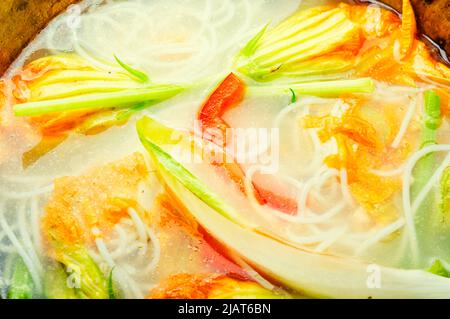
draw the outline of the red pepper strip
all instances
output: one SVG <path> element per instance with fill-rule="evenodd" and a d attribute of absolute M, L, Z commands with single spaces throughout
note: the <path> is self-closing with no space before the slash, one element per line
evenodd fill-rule
<path fill-rule="evenodd" d="M 273 193 L 272 191 L 263 188 L 256 185 L 253 186 L 257 189 L 256 197 L 260 204 L 269 206 L 275 209 L 290 215 L 297 213 L 298 204 L 296 199 L 286 197 L 282 195 Z"/>
<path fill-rule="evenodd" d="M 229 127 L 222 119 L 223 114 L 230 109 L 238 105 L 243 100 L 245 93 L 245 84 L 235 75 L 231 72 L 211 95 L 200 110 L 198 117 L 202 124 L 208 127 L 214 126 L 214 124 L 219 125 L 219 128 L 225 129 Z"/>
<path fill-rule="evenodd" d="M 236 106 L 243 100 L 245 93 L 245 83 L 231 72 L 211 95 L 202 107 L 198 115 L 201 125 L 203 131 L 213 129 L 217 129 L 221 131 L 222 135 L 222 141 L 217 140 L 217 134 L 207 134 L 210 141 L 221 147 L 225 146 L 226 129 L 230 127 L 222 118 L 223 114 L 227 111 Z M 288 214 L 295 214 L 297 211 L 297 202 L 295 199 L 286 197 L 282 195 L 273 193 L 272 191 L 262 188 L 254 184 L 255 190 L 255 197 L 261 205 L 268 205 L 278 210 Z M 236 162 L 230 163 L 218 163 L 212 162 L 213 165 L 222 167 L 226 171 L 228 176 L 234 181 L 243 193 L 245 193 L 244 182 L 245 174 L 240 166 Z"/>

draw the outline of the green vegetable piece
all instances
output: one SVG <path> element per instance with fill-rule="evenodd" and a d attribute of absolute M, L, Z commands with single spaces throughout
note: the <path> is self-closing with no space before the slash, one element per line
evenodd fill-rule
<path fill-rule="evenodd" d="M 19 255 L 15 260 L 13 274 L 12 273 L 11 283 L 8 292 L 8 296 L 7 294 L 8 299 L 31 299 L 34 294 L 34 284 L 30 273 L 22 258 Z"/>
<path fill-rule="evenodd" d="M 320 10 L 314 8 L 307 10 L 301 10 L 268 31 L 268 24 L 253 38 L 247 44 L 240 52 L 235 61 L 235 69 L 258 81 L 270 81 L 279 77 L 297 78 L 304 76 L 318 76 L 322 79 L 335 75 L 335 79 L 342 72 L 350 70 L 354 62 L 345 50 L 339 50 L 340 47 L 359 32 L 358 26 L 349 19 L 347 13 L 338 8 L 326 10 Z"/>
<path fill-rule="evenodd" d="M 448 220 L 450 212 L 450 166 L 445 169 L 445 170 L 441 178 L 441 202 L 440 207 L 445 220 Z"/>
<path fill-rule="evenodd" d="M 63 267 L 59 264 L 53 264 L 47 267 L 44 277 L 44 294 L 46 298 L 51 299 L 77 299 L 77 295 L 75 290 L 69 286 L 68 276 Z"/>
<path fill-rule="evenodd" d="M 139 112 L 157 103 L 153 101 L 146 102 L 140 103 L 133 107 L 127 109 L 109 110 L 104 111 L 93 115 L 89 117 L 76 128 L 76 131 L 82 134 L 89 135 L 94 135 L 102 132 L 114 126 L 120 126 L 124 125 L 128 121 L 130 117 Z"/>
<path fill-rule="evenodd" d="M 424 120 L 424 126 L 422 138 L 422 147 L 427 145 L 436 143 L 436 137 L 437 131 L 440 126 L 441 122 L 440 96 L 433 91 L 430 90 L 425 92 L 424 96 L 425 100 L 424 113 L 425 113 Z"/>
<path fill-rule="evenodd" d="M 358 79 L 329 81 L 308 82 L 291 85 L 263 85 L 250 87 L 247 94 L 254 95 L 262 95 L 260 96 L 284 94 L 293 92 L 298 95 L 308 95 L 328 97 L 332 97 L 339 96 L 346 93 L 373 93 L 375 88 L 374 81 L 370 78 L 362 78 Z"/>
<path fill-rule="evenodd" d="M 121 61 L 115 54 L 114 57 L 118 64 L 129 73 L 139 81 L 144 83 L 149 81 L 149 79 L 148 75 L 143 72 L 136 69 Z"/>
<path fill-rule="evenodd" d="M 249 57 L 254 54 L 260 41 L 270 24 L 270 22 L 269 22 L 253 37 L 241 51 L 240 54 L 245 57 Z"/>
<path fill-rule="evenodd" d="M 113 126 L 120 126 L 126 123 L 127 118 L 122 119 L 118 119 L 119 111 L 108 111 L 101 112 L 93 115 L 88 118 L 76 128 L 76 131 L 82 134 L 89 135 L 94 135 L 99 133 Z"/>
<path fill-rule="evenodd" d="M 109 295 L 108 293 L 107 280 L 97 265 L 90 256 L 85 248 L 79 245 L 69 247 L 67 246 L 59 246 L 57 249 L 61 257 L 57 260 L 64 265 L 69 280 L 77 293 L 91 299 L 108 299 Z"/>
<path fill-rule="evenodd" d="M 81 110 L 97 110 L 106 109 L 123 106 L 127 107 L 131 104 L 133 104 L 155 100 L 159 101 L 173 97 L 182 91 L 182 87 L 174 85 L 153 85 L 151 86 L 126 90 L 115 92 L 88 94 L 67 98 L 18 104 L 14 105 L 14 114 L 17 116 L 34 116 L 51 113 L 63 112 Z"/>
<path fill-rule="evenodd" d="M 297 102 L 297 96 L 294 90 L 290 88 L 289 90 L 291 91 L 292 95 L 291 102 L 292 104 L 296 102 Z"/>
<path fill-rule="evenodd" d="M 421 142 L 421 148 L 436 143 L 437 133 L 441 120 L 440 116 L 441 112 L 440 107 L 440 98 L 434 91 L 426 91 L 424 97 L 425 97 L 424 114 Z M 435 155 L 431 153 L 431 154 L 424 156 L 416 165 L 414 171 L 414 182 L 412 186 L 412 193 L 413 197 L 417 195 L 427 182 L 430 175 L 432 175 L 435 165 Z"/>
<path fill-rule="evenodd" d="M 428 270 L 429 272 L 443 277 L 450 278 L 450 273 L 447 269 L 438 258 L 437 260 L 435 260 L 431 267 Z"/>
<path fill-rule="evenodd" d="M 108 291 L 109 299 L 117 299 L 116 296 L 113 279 L 113 274 L 114 268 L 112 268 L 108 277 Z"/>
<path fill-rule="evenodd" d="M 437 243 L 437 237 L 442 229 L 443 216 L 439 213 L 438 190 L 433 188 L 426 197 L 420 204 L 414 216 L 414 220 L 417 231 L 417 238 L 420 251 L 434 254 L 434 256 L 445 256 L 441 254 L 447 249 Z M 421 148 L 437 143 L 437 132 L 441 122 L 440 98 L 434 91 L 426 91 L 424 95 L 424 111 L 422 121 Z M 411 186 L 411 197 L 414 201 L 427 184 L 430 178 L 435 172 L 437 164 L 436 153 L 430 153 L 421 158 L 414 167 L 413 172 L 413 182 Z"/>
<path fill-rule="evenodd" d="M 117 121 L 121 122 L 122 121 L 129 119 L 132 115 L 149 107 L 152 106 L 158 102 L 156 101 L 150 101 L 146 102 L 143 102 L 136 105 L 128 109 L 119 111 L 117 115 L 116 116 Z"/>
<path fill-rule="evenodd" d="M 155 163 L 162 169 L 168 172 L 197 197 L 221 214 L 225 217 L 234 221 L 240 224 L 240 219 L 228 205 L 223 202 L 222 198 L 211 191 L 203 184 L 199 178 L 194 175 L 167 153 L 156 143 L 160 142 L 162 145 L 166 141 L 170 141 L 170 137 L 173 137 L 174 130 L 166 127 L 147 117 L 145 117 L 137 122 L 137 128 L 138 134 L 142 143 L 152 157 Z"/>

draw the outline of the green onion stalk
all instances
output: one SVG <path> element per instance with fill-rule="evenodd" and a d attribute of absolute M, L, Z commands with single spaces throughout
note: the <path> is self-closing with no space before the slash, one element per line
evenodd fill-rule
<path fill-rule="evenodd" d="M 44 277 L 44 296 L 48 299 L 76 299 L 80 298 L 80 296 L 75 289 L 74 285 L 72 285 L 69 277 L 65 270 L 64 266 L 62 264 L 54 262 L 49 262 L 49 265 L 46 267 Z"/>
<path fill-rule="evenodd" d="M 94 119 L 89 118 L 82 126 L 79 132 L 90 132 L 102 127 L 106 127 L 123 124 L 133 114 L 145 108 L 173 97 L 183 91 L 185 87 L 172 84 L 159 84 L 152 82 L 146 74 L 128 65 L 115 56 L 117 63 L 123 68 L 124 72 L 97 69 L 90 66 L 78 57 L 70 56 L 54 57 L 55 61 L 63 60 L 66 65 L 39 78 L 29 85 L 29 97 L 25 102 L 14 105 L 13 110 L 15 115 L 33 117 L 51 114 L 65 114 L 69 117 L 77 112 L 87 112 L 94 115 Z M 50 56 L 43 59 L 51 59 Z"/>
<path fill-rule="evenodd" d="M 426 260 L 426 256 L 431 256 L 441 258 L 443 262 L 450 262 L 450 252 L 447 244 L 443 245 L 439 243 L 448 242 L 442 238 L 450 239 L 450 230 L 449 225 L 446 221 L 446 214 L 443 202 L 440 197 L 444 196 L 445 188 L 443 185 L 447 173 L 444 172 L 440 180 L 442 180 L 441 185 L 433 185 L 429 192 L 422 202 L 418 205 L 414 217 L 415 226 L 417 231 L 417 237 L 420 255 Z M 421 148 L 437 144 L 438 130 L 441 124 L 441 105 L 439 95 L 430 90 L 425 92 L 424 99 L 424 108 L 421 138 Z M 419 160 L 413 170 L 413 182 L 411 186 L 411 198 L 413 204 L 418 196 L 429 182 L 431 177 L 437 173 L 437 168 L 440 164 L 437 153 L 429 153 Z"/>
<path fill-rule="evenodd" d="M 321 81 L 293 84 L 285 84 L 261 85 L 249 87 L 248 92 L 249 95 L 260 96 L 285 95 L 295 95 L 295 101 L 298 95 L 308 95 L 324 97 L 338 97 L 343 94 L 354 93 L 358 94 L 373 93 L 375 89 L 375 82 L 370 78 L 360 78 L 358 79 L 328 81 Z"/>
<path fill-rule="evenodd" d="M 7 296 L 8 299 L 31 299 L 37 296 L 34 283 L 31 275 L 25 263 L 21 257 L 17 256 L 14 261 L 13 268 L 12 276 L 10 280 L 10 284 L 8 289 Z"/>
<path fill-rule="evenodd" d="M 59 288 L 66 293 L 69 292 L 64 288 L 69 283 L 69 288 L 73 288 L 76 298 L 101 299 L 109 299 L 110 295 L 108 287 L 108 280 L 104 274 L 92 258 L 85 247 L 79 244 L 70 245 L 55 241 L 54 245 L 57 257 L 55 258 L 62 266 L 67 276 L 66 285 L 62 281 Z"/>
<path fill-rule="evenodd" d="M 445 220 L 446 224 L 450 224 L 450 170 L 450 166 L 448 166 L 445 170 L 442 176 L 441 181 L 441 196 L 440 209 L 444 220 Z"/>

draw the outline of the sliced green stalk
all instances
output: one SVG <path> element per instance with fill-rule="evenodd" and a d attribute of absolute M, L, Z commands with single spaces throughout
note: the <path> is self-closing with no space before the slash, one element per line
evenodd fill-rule
<path fill-rule="evenodd" d="M 181 183 L 194 194 L 223 215 L 234 220 L 238 217 L 234 215 L 230 215 L 225 204 L 223 202 L 220 197 L 216 195 L 206 188 L 199 178 L 194 175 L 178 162 L 173 159 L 169 154 L 165 152 L 158 146 L 140 135 L 141 137 L 141 141 L 157 163 L 159 165 L 165 170 L 171 173 Z"/>
<path fill-rule="evenodd" d="M 441 121 L 440 98 L 434 91 L 426 91 L 425 94 L 423 124 L 421 142 L 421 148 L 429 145 L 436 144 L 437 140 L 437 131 L 440 125 Z M 414 182 L 411 190 L 413 198 L 416 196 L 425 185 L 432 174 L 434 170 L 436 162 L 435 155 L 432 153 L 423 157 L 416 165 L 414 171 Z"/>
<path fill-rule="evenodd" d="M 137 122 L 137 130 L 142 143 L 149 153 L 156 164 L 165 171 L 169 172 L 173 176 L 196 196 L 227 218 L 229 218 L 237 222 L 241 222 L 239 216 L 223 202 L 222 198 L 214 193 L 205 186 L 201 180 L 189 171 L 180 163 L 175 160 L 171 155 L 167 153 L 156 143 L 160 142 L 160 145 L 169 140 L 176 132 L 147 117 L 145 117 Z"/>
<path fill-rule="evenodd" d="M 147 116 L 145 116 L 138 121 L 136 126 L 140 139 L 148 140 L 159 146 L 168 145 L 181 145 L 181 147 L 186 146 L 181 144 L 187 140 L 186 135 L 182 132 L 178 131 L 163 124 Z"/>
<path fill-rule="evenodd" d="M 90 256 L 86 248 L 79 245 L 68 246 L 59 244 L 56 249 L 58 252 L 58 261 L 64 265 L 67 274 L 72 282 L 76 292 L 87 298 L 94 299 L 109 299 L 107 280 L 97 265 Z"/>
<path fill-rule="evenodd" d="M 47 267 L 44 277 L 44 294 L 46 298 L 51 299 L 77 299 L 77 294 L 73 288 L 69 287 L 68 276 L 63 267 L 59 264 L 52 264 Z"/>
<path fill-rule="evenodd" d="M 309 95 L 329 97 L 337 96 L 348 93 L 370 93 L 374 92 L 375 86 L 374 81 L 370 78 L 359 78 L 361 79 L 348 80 L 328 81 L 312 82 L 295 84 L 279 85 L 267 85 L 250 87 L 247 94 L 262 95 L 270 95 L 287 94 L 292 90 L 298 95 Z"/>
<path fill-rule="evenodd" d="M 139 81 L 144 83 L 149 81 L 149 77 L 145 73 L 134 68 L 130 66 L 122 61 L 115 55 L 114 56 L 114 57 L 118 64 L 135 78 Z"/>
<path fill-rule="evenodd" d="M 8 299 L 29 299 L 33 298 L 34 290 L 34 284 L 30 273 L 27 267 L 21 257 L 17 256 L 15 260 L 13 272 L 10 286 L 8 292 Z"/>
<path fill-rule="evenodd" d="M 143 102 L 136 105 L 130 108 L 123 110 L 119 111 L 119 112 L 116 117 L 118 121 L 126 120 L 136 113 L 137 113 L 155 104 L 155 102 L 153 101 L 149 101 L 147 102 Z"/>
<path fill-rule="evenodd" d="M 95 114 L 91 116 L 76 128 L 76 132 L 86 135 L 94 135 L 99 133 L 113 126 L 120 126 L 126 123 L 127 118 L 123 119 L 118 119 L 118 115 L 123 111 L 115 110 L 106 110 L 106 111 Z"/>
<path fill-rule="evenodd" d="M 433 186 L 427 195 L 417 208 L 414 217 L 417 233 L 418 246 L 422 254 L 435 256 L 446 260 L 445 256 L 448 256 L 448 246 L 439 244 L 448 236 L 448 229 L 443 228 L 443 216 L 439 213 L 438 196 L 438 189 Z M 426 91 L 424 97 L 424 108 L 421 138 L 421 148 L 437 143 L 437 133 L 441 123 L 440 97 L 434 91 Z M 428 183 L 431 176 L 435 173 L 437 165 L 437 155 L 434 153 L 430 153 L 419 160 L 415 166 L 413 172 L 413 182 L 411 186 L 411 198 L 413 202 Z"/>
<path fill-rule="evenodd" d="M 440 186 L 441 184 L 441 201 L 440 206 L 441 212 L 445 221 L 449 224 L 450 214 L 450 166 L 445 169 L 445 170 L 442 176 Z"/>
<path fill-rule="evenodd" d="M 94 135 L 114 126 L 120 126 L 124 125 L 128 121 L 130 117 L 139 112 L 155 104 L 157 102 L 144 102 L 132 107 L 124 109 L 112 110 L 108 110 L 95 114 L 91 116 L 76 128 L 76 132 L 87 135 Z"/>
<path fill-rule="evenodd" d="M 108 277 L 108 291 L 109 299 L 117 299 L 115 290 L 113 278 L 113 274 L 114 268 L 113 269 L 112 268 Z"/>
<path fill-rule="evenodd" d="M 439 259 L 435 260 L 431 267 L 428 270 L 429 272 L 443 277 L 450 278 L 450 273 L 447 269 Z"/>
<path fill-rule="evenodd" d="M 171 85 L 155 85 L 153 86 L 108 93 L 89 94 L 73 97 L 61 99 L 17 104 L 14 107 L 14 112 L 16 116 L 33 116 L 51 113 L 81 110 L 97 110 L 110 108 L 155 100 L 162 100 L 167 99 L 181 92 L 183 88 L 179 86 Z"/>

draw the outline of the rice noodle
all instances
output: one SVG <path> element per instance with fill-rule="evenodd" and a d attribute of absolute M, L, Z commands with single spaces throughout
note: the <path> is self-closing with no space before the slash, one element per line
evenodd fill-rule
<path fill-rule="evenodd" d="M 133 277 L 138 276 L 149 275 L 158 267 L 161 256 L 161 249 L 158 237 L 153 230 L 148 227 L 141 218 L 135 209 L 129 207 L 128 211 L 131 219 L 125 219 L 122 223 L 115 226 L 115 230 L 119 238 L 114 238 L 108 241 L 108 246 L 117 246 L 110 251 L 103 239 L 96 240 L 96 246 L 100 255 L 97 259 L 100 257 L 110 268 L 115 267 L 118 273 L 117 280 L 127 296 L 135 298 L 141 298 L 148 289 L 147 284 L 145 288 L 142 284 Z M 127 264 L 123 264 L 119 261 L 128 262 L 132 259 L 134 264 L 139 258 L 146 266 L 141 269 L 135 268 L 135 265 Z M 149 240 L 152 244 L 151 259 L 148 259 L 147 248 Z M 131 232 L 123 228 L 121 224 L 133 227 L 135 232 Z"/>
<path fill-rule="evenodd" d="M 126 232 L 121 225 L 122 224 L 117 224 L 114 228 L 117 233 L 120 236 L 116 239 L 111 240 L 112 244 L 118 244 L 115 250 L 111 252 L 112 259 L 113 258 L 117 258 L 121 256 L 127 254 L 125 253 L 129 243 L 129 239 L 127 234 Z"/>
<path fill-rule="evenodd" d="M 30 176 L 22 175 L 24 176 L 18 175 L 0 175 L 0 179 L 8 181 L 13 183 L 28 184 L 50 184 L 52 179 L 56 178 L 57 177 L 41 176 Z"/>
<path fill-rule="evenodd" d="M 356 250 L 356 255 L 360 255 L 361 254 L 371 246 L 372 246 L 377 243 L 384 238 L 390 235 L 402 227 L 405 223 L 404 219 L 403 218 L 399 218 L 398 220 L 376 232 L 373 236 L 367 239 L 362 243 L 359 246 Z"/>
<path fill-rule="evenodd" d="M 305 236 L 301 236 L 288 231 L 287 234 L 290 240 L 291 240 L 295 243 L 308 246 L 313 244 L 317 244 L 317 247 L 313 250 L 317 249 L 322 250 L 321 244 L 324 250 L 346 232 L 346 227 L 343 228 L 337 228 L 333 229 L 323 232 L 323 231 L 316 235 Z"/>
<path fill-rule="evenodd" d="M 40 188 L 39 188 L 32 191 L 23 192 L 19 192 L 9 191 L 4 189 L 0 189 L 0 197 L 12 199 L 27 199 L 33 197 L 50 193 L 53 189 L 53 185 L 52 185 L 44 187 Z"/>
<path fill-rule="evenodd" d="M 17 250 L 16 249 L 9 239 L 7 234 L 6 231 L 2 230 L 4 231 L 0 231 L 0 253 L 9 254 L 11 254 L 16 253 Z M 13 232 L 16 232 L 18 228 L 18 226 L 16 223 L 15 225 L 11 225 L 10 227 Z M 8 241 L 8 244 L 3 242 L 6 241 L 4 240 Z"/>
<path fill-rule="evenodd" d="M 115 272 L 114 272 L 116 280 L 118 281 L 124 291 L 128 291 L 127 288 L 129 288 L 132 294 L 132 297 L 137 298 L 144 298 L 144 296 L 136 283 L 127 273 L 117 266 L 114 260 L 110 254 L 105 244 L 101 238 L 97 238 L 95 242 L 98 250 L 100 254 L 105 261 L 111 269 L 115 269 Z"/>
<path fill-rule="evenodd" d="M 155 233 L 151 228 L 147 228 L 147 234 L 149 237 L 153 245 L 153 252 L 152 250 L 153 257 L 151 261 L 148 265 L 146 269 L 148 272 L 155 270 L 158 265 L 161 257 L 161 248 L 159 240 Z"/>
<path fill-rule="evenodd" d="M 216 30 L 208 21 L 209 16 L 190 8 L 183 7 L 176 3 L 169 4 L 171 12 L 177 12 L 196 21 L 199 26 L 198 31 L 191 39 L 192 43 L 186 43 L 163 45 L 155 45 L 149 42 L 139 50 L 129 50 L 138 38 L 138 33 L 142 31 L 147 33 L 151 31 L 153 20 L 147 18 L 157 9 L 159 4 L 155 3 L 143 5 L 138 3 L 120 3 L 100 8 L 94 13 L 90 13 L 82 16 L 82 26 L 81 31 L 88 31 L 90 39 L 104 39 L 95 35 L 103 32 L 105 22 L 117 31 L 113 33 L 123 36 L 125 43 L 121 43 L 120 51 L 114 53 L 121 55 L 126 53 L 130 59 L 135 61 L 142 66 L 146 65 L 145 69 L 164 68 L 169 68 L 184 76 L 195 73 L 194 68 L 201 63 L 205 65 L 213 58 L 218 44 Z M 81 56 L 86 57 L 96 62 L 100 56 L 101 64 L 112 64 L 112 53 L 105 55 L 111 48 L 103 49 L 104 43 L 93 43 L 99 47 L 95 48 L 85 40 L 84 34 L 76 31 L 74 46 L 76 52 Z M 187 54 L 190 57 L 176 61 L 170 59 L 166 61 L 159 59 L 157 55 Z M 132 17 L 131 21 L 139 21 L 141 25 L 136 27 L 119 23 L 124 15 Z M 207 68 L 203 68 L 200 73 L 197 68 L 198 76 Z M 92 59 L 90 52 L 97 58 Z M 197 48 L 194 53 L 192 48 Z"/>
<path fill-rule="evenodd" d="M 40 222 L 41 212 L 39 208 L 38 198 L 35 197 L 31 199 L 30 207 L 32 228 L 33 241 L 36 250 L 38 254 L 41 254 L 42 252 L 41 234 L 40 227 Z"/>
<path fill-rule="evenodd" d="M 38 292 L 42 291 L 42 287 L 39 270 L 34 263 L 32 259 L 28 254 L 10 227 L 4 215 L 5 213 L 5 209 L 4 205 L 0 205 L 0 226 L 1 226 L 18 253 L 27 267 L 30 273 L 37 290 Z"/>
<path fill-rule="evenodd" d="M 253 175 L 262 167 L 254 166 L 247 171 L 244 183 L 246 193 L 253 208 L 258 211 L 261 215 L 266 217 L 271 215 L 294 224 L 300 224 L 311 227 L 315 224 L 327 222 L 341 212 L 346 205 L 344 201 L 339 202 L 328 210 L 320 214 L 311 214 L 311 209 L 306 207 L 306 199 L 312 188 L 318 183 L 323 183 L 323 180 L 338 175 L 334 170 L 327 169 L 324 173 L 320 172 L 305 184 L 298 183 L 296 187 L 301 189 L 301 194 L 299 198 L 299 209 L 296 216 L 286 214 L 266 206 L 261 206 L 256 199 L 252 183 Z M 318 234 L 309 236 L 301 236 L 288 232 L 287 235 L 289 240 L 297 244 L 308 245 L 317 244 L 318 251 L 325 250 L 341 237 L 346 231 L 348 227 L 341 227 L 337 226 L 336 228 L 325 232 L 315 229 Z M 307 214 L 303 217 L 301 214 Z"/>
<path fill-rule="evenodd" d="M 391 170 L 385 170 L 387 171 L 381 170 L 371 169 L 370 172 L 381 177 L 390 177 L 399 175 L 403 173 L 405 168 L 404 167 L 404 166 L 399 167 L 399 168 Z"/>
<path fill-rule="evenodd" d="M 349 188 L 347 177 L 347 171 L 345 168 L 341 168 L 340 173 L 340 179 L 342 191 L 342 193 L 347 203 L 352 204 L 354 203 L 353 197 Z"/>
<path fill-rule="evenodd" d="M 139 216 L 134 208 L 131 207 L 127 209 L 130 216 L 133 221 L 140 238 L 140 239 L 144 244 L 147 240 L 147 236 L 146 227 Z"/>
<path fill-rule="evenodd" d="M 43 268 L 39 258 L 32 241 L 30 234 L 30 230 L 27 220 L 29 219 L 27 215 L 28 207 L 27 203 L 22 203 L 19 208 L 18 213 L 20 238 L 21 238 L 25 248 L 29 255 L 31 259 L 34 263 L 40 274 L 42 272 Z"/>
<path fill-rule="evenodd" d="M 326 240 L 321 242 L 314 250 L 317 252 L 323 252 L 326 250 L 342 236 L 347 232 L 347 227 L 342 227 L 341 229 L 336 231 L 335 235 Z"/>
<path fill-rule="evenodd" d="M 247 272 L 247 274 L 264 288 L 268 290 L 273 291 L 277 288 L 262 276 L 252 267 L 241 258 L 235 254 L 232 254 L 232 259 L 241 267 Z"/>
<path fill-rule="evenodd" d="M 398 132 L 391 145 L 392 148 L 398 148 L 403 138 L 407 131 L 416 109 L 417 103 L 417 98 L 413 98 L 411 102 L 403 119 L 402 123 Z"/>

